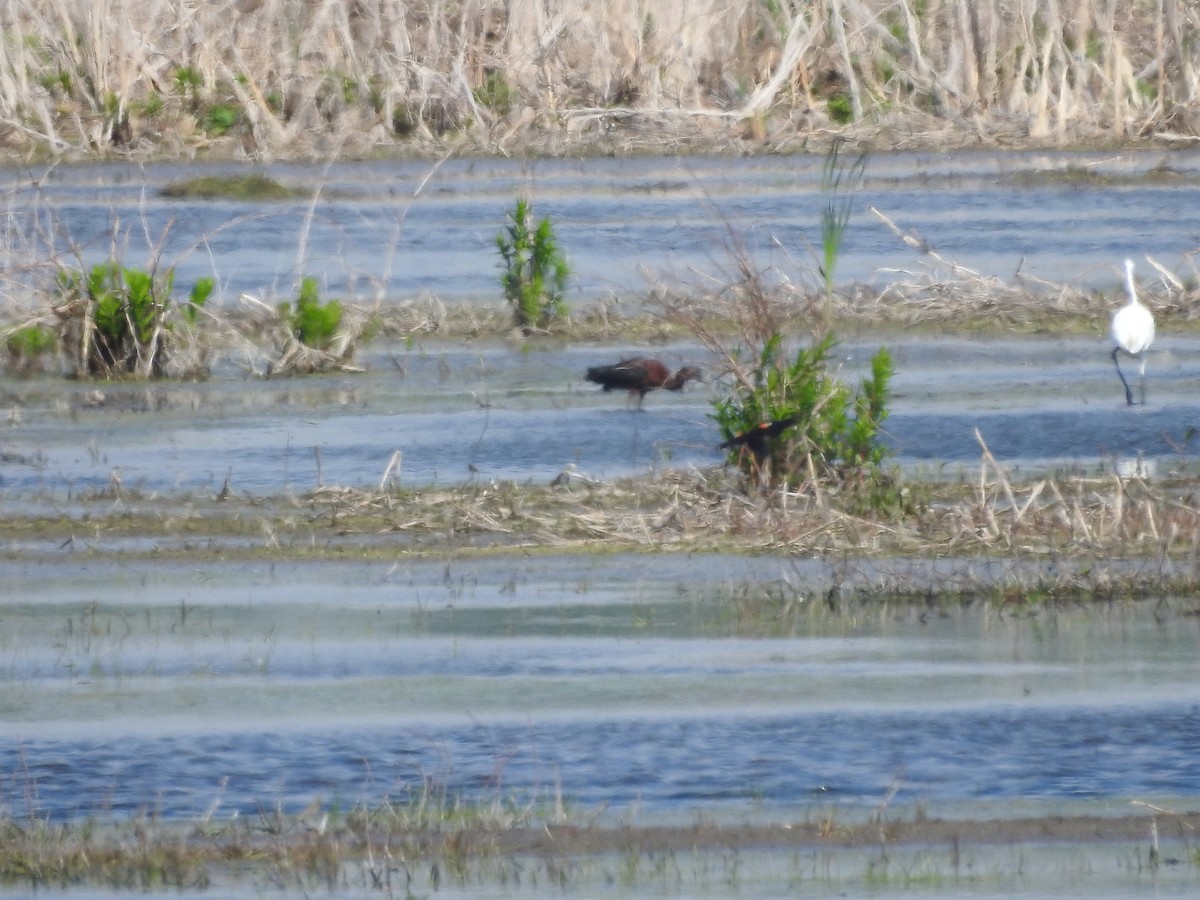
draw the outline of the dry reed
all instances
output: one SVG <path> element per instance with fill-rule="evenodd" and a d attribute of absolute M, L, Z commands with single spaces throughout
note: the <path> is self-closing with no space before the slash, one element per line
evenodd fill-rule
<path fill-rule="evenodd" d="M 335 526 L 339 534 L 437 536 L 463 547 L 501 544 L 583 552 L 601 547 L 643 550 L 738 550 L 878 558 L 902 556 L 1023 559 L 1027 560 L 1150 561 L 1163 576 L 1195 578 L 1200 571 L 1200 499 L 1189 481 L 1165 484 L 1114 474 L 1046 476 L 1027 483 L 1016 483 L 981 442 L 981 465 L 974 489 L 914 484 L 904 488 L 903 510 L 886 514 L 865 510 L 835 491 L 787 490 L 747 496 L 734 475 L 717 470 L 672 471 L 650 478 L 605 482 L 568 477 L 546 487 L 502 483 L 406 493 L 327 487 L 306 497 L 320 522 Z"/>
<path fill-rule="evenodd" d="M 745 866 L 742 852 L 821 856 L 849 848 L 880 848 L 903 862 L 911 852 L 928 863 L 929 846 L 953 847 L 947 872 L 956 864 L 959 847 L 1019 848 L 1025 841 L 1137 846 L 1149 836 L 1157 850 L 1160 822 L 1165 844 L 1192 846 L 1200 814 L 1134 800 L 1138 810 L 1124 815 L 1076 815 L 994 819 L 878 816 L 869 821 L 819 811 L 814 820 L 751 824 L 699 820 L 685 824 L 596 824 L 589 814 L 562 821 L 541 816 L 505 816 L 503 821 L 448 818 L 424 825 L 386 803 L 380 810 L 355 809 L 345 816 L 332 815 L 322 803 L 295 817 L 267 810 L 223 823 L 161 823 L 145 817 L 107 827 L 90 822 L 60 826 L 0 817 L 0 878 L 12 892 L 42 893 L 92 887 L 122 894 L 217 891 L 232 895 L 274 893 L 401 896 L 434 896 L 444 887 L 457 892 L 505 891 L 587 893 L 611 889 L 618 876 L 625 893 L 661 892 L 665 871 L 674 887 L 694 885 L 697 893 L 727 890 L 731 871 L 741 880 Z M 822 884 L 841 885 L 856 877 L 821 873 Z M 1023 861 L 1013 878 L 1029 880 Z"/>
<path fill-rule="evenodd" d="M 1046 0 L 820 0 L 814 3 L 699 2 L 578 0 L 567 9 L 521 0 L 505 4 L 473 0 L 460 4 L 256 0 L 194 5 L 177 0 L 13 0 L 0 6 L 0 145 L 19 153 L 151 152 L 185 156 L 209 151 L 260 156 L 339 156 L 403 144 L 417 150 L 455 143 L 486 152 L 558 152 L 583 143 L 621 151 L 748 139 L 774 150 L 802 148 L 841 132 L 871 136 L 877 147 L 1030 141 L 1056 145 L 1144 137 L 1193 141 L 1200 132 L 1200 7 L 1180 0 L 1134 0 L 1128 3 Z"/>

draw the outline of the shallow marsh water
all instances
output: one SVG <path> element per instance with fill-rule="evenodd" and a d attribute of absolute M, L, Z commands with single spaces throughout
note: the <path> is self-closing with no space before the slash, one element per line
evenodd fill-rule
<path fill-rule="evenodd" d="M 232 303 L 242 291 L 259 297 L 292 296 L 301 276 L 316 275 L 330 294 L 391 301 L 427 294 L 453 301 L 497 298 L 496 236 L 519 193 L 532 198 L 537 214 L 550 216 L 574 267 L 573 299 L 618 298 L 626 306 L 660 278 L 699 284 L 715 274 L 728 283 L 730 230 L 755 260 L 779 266 L 793 278 L 812 278 L 821 244 L 820 212 L 830 200 L 821 190 L 823 156 L 640 158 L 521 161 L 497 159 L 356 162 L 329 165 L 165 165 L 107 164 L 0 170 L 0 201 L 10 209 L 1 246 L 16 259 L 79 256 L 90 264 L 117 250 L 126 264 L 147 265 L 156 252 L 186 290 L 202 274 L 217 278 L 219 299 Z M 1182 268 L 1200 233 L 1200 163 L 1191 151 L 883 154 L 871 158 L 839 259 L 838 279 L 883 285 L 927 263 L 868 212 L 873 206 L 954 262 L 1007 281 L 1017 275 L 1109 288 L 1119 281 L 1121 259 L 1151 253 L 1170 269 Z M 163 187 L 203 175 L 240 175 L 253 168 L 301 190 L 321 189 L 320 198 L 271 203 L 166 198 Z"/>
<path fill-rule="evenodd" d="M 395 161 L 254 167 L 296 187 L 321 186 L 319 199 L 269 204 L 165 198 L 164 186 L 203 174 L 244 174 L 246 166 L 104 164 L 4 170 L 7 238 L 0 246 L 11 266 L 29 257 L 100 260 L 115 249 L 135 266 L 156 247 L 184 290 L 201 274 L 217 278 L 219 302 L 236 306 L 241 292 L 272 302 L 291 297 L 301 275 L 318 275 L 328 295 L 396 303 L 427 294 L 453 302 L 498 302 L 495 238 L 514 195 L 528 190 L 555 221 L 576 273 L 571 300 L 582 305 L 609 296 L 625 309 L 659 279 L 699 282 L 729 266 L 724 245 L 731 228 L 757 258 L 799 280 L 812 275 L 823 205 L 820 157 L 546 160 Z M 581 379 L 587 367 L 646 347 L 548 349 L 523 354 L 494 344 L 419 342 L 364 354 L 370 375 L 263 381 L 227 361 L 208 385 L 66 387 L 61 380 L 0 384 L 11 428 L 0 434 L 0 497 L 102 488 L 113 478 L 148 491 L 233 489 L 257 495 L 329 484 L 377 485 L 399 450 L 399 485 L 456 484 L 478 479 L 549 480 L 569 465 L 597 478 L 719 461 L 709 404 L 722 385 L 692 386 L 681 396 L 650 395 L 646 415 L 632 415 L 616 395 L 601 396 Z M 947 258 L 1008 281 L 1016 274 L 1120 291 L 1120 260 L 1149 254 L 1187 278 L 1200 229 L 1200 164 L 1193 153 L 892 154 L 873 157 L 855 205 L 838 269 L 838 279 L 884 285 L 930 265 L 867 212 L 874 206 L 916 231 Z M 1088 339 L 955 340 L 887 338 L 898 364 L 890 436 L 900 463 L 930 471 L 956 470 L 979 459 L 976 426 L 996 456 L 1013 467 L 1166 464 L 1193 453 L 1200 381 L 1196 340 L 1162 335 L 1150 354 L 1146 407 L 1124 409 L 1105 334 Z M 863 376 L 876 345 L 842 334 L 845 371 L 851 379 Z M 651 347 L 673 365 L 710 363 L 693 347 Z M 20 279 L 9 302 L 25 302 Z M 1157 277 L 1144 261 L 1138 278 Z"/>
<path fill-rule="evenodd" d="M 394 562 L 180 563 L 109 561 L 68 555 L 57 561 L 4 560 L 0 569 L 5 594 L 0 645 L 0 805 L 11 815 L 105 821 L 147 814 L 167 820 L 252 821 L 264 810 L 336 812 L 355 805 L 413 801 L 429 791 L 550 810 L 561 800 L 574 818 L 612 824 L 862 821 L 875 814 L 904 821 L 924 812 L 950 819 L 1137 812 L 1134 801 L 1187 810 L 1200 792 L 1200 621 L 1193 602 L 1173 600 L 1002 614 L 986 604 L 942 610 L 871 606 L 829 611 L 820 596 L 782 593 L 781 584 L 818 584 L 834 568 L 826 561 L 710 556 L 453 559 L 419 562 L 398 553 Z M 1182 895 L 1200 887 L 1190 844 L 1163 825 L 1162 852 L 1179 863 L 1152 873 L 1145 863 L 1152 836 L 1129 843 L 1081 848 L 943 846 L 758 853 L 753 849 L 672 855 L 668 861 L 585 862 L 571 877 L 583 897 L 623 872 L 629 897 L 818 894 L 836 886 L 839 895 L 1009 896 L 1061 888 L 1065 896 Z M 462 896 L 523 896 L 538 890 L 490 887 L 485 880 Z"/>
<path fill-rule="evenodd" d="M 149 494 L 215 494 L 227 483 L 236 494 L 262 496 L 332 485 L 374 488 L 383 482 L 407 488 L 503 480 L 546 483 L 571 466 L 582 477 L 609 478 L 675 467 L 718 465 L 721 459 L 710 402 L 725 389 L 718 381 L 689 386 L 682 394 L 652 393 L 638 412 L 621 393 L 605 394 L 582 379 L 587 366 L 614 360 L 627 348 L 546 349 L 527 354 L 509 347 L 433 342 L 403 355 L 400 368 L 392 352 L 378 348 L 362 356 L 369 373 L 274 380 L 251 379 L 229 372 L 202 384 L 89 385 L 49 378 L 0 384 L 9 427 L 0 432 L 0 499 L 15 503 L 101 491 L 114 483 Z M 1146 405 L 1127 408 L 1105 344 L 1098 340 L 938 340 L 889 338 L 897 366 L 887 436 L 899 465 L 934 478 L 977 475 L 981 451 L 976 428 L 996 458 L 1016 472 L 1066 468 L 1166 473 L 1194 463 L 1200 419 L 1200 340 L 1163 336 L 1149 357 Z M 839 349 L 847 378 L 861 379 L 878 344 L 847 341 Z M 710 362 L 698 348 L 679 345 L 652 349 L 673 365 Z"/>
<path fill-rule="evenodd" d="M 719 900 L 735 897 L 775 900 L 836 897 L 854 900 L 883 897 L 923 898 L 973 898 L 977 900 L 1040 900 L 1049 896 L 1082 900 L 1126 900 L 1131 897 L 1195 897 L 1195 880 L 1179 865 L 1152 867 L 1135 851 L 1107 849 L 1101 854 L 1076 845 L 1024 844 L 1019 846 L 962 848 L 890 848 L 886 851 L 830 849 L 784 854 L 747 849 L 695 850 L 666 855 L 575 860 L 557 871 L 570 870 L 565 879 L 540 871 L 538 859 L 511 859 L 497 864 L 485 875 L 468 877 L 464 883 L 443 877 L 435 882 L 422 871 L 391 870 L 378 882 L 380 866 L 360 863 L 344 867 L 333 886 L 323 878 L 315 886 L 295 886 L 296 878 L 278 876 L 263 886 L 219 879 L 206 889 L 137 890 L 137 896 L 152 900 L 198 900 L 328 896 L 362 898 L 402 896 L 435 897 L 445 900 L 506 900 L 571 897 L 592 900 L 603 898 L 687 898 Z M 130 895 L 127 891 L 77 887 L 64 894 L 76 900 L 109 900 Z M 23 896 L 0 889 L 0 898 Z"/>
<path fill-rule="evenodd" d="M 10 810 L 26 803 L 55 818 L 134 813 L 150 804 L 167 818 L 198 816 L 212 808 L 251 814 L 259 803 L 296 811 L 315 799 L 344 804 L 419 793 L 432 780 L 466 796 L 554 798 L 619 815 L 793 816 L 818 806 L 854 816 L 891 800 L 899 807 L 998 813 L 1038 806 L 1120 809 L 1136 798 L 1170 805 L 1195 794 L 1200 782 L 1200 624 L 1188 603 L 1134 604 L 1007 617 L 985 608 L 932 613 L 905 608 L 829 612 L 818 596 L 794 596 L 797 612 L 779 622 L 781 603 L 763 603 L 758 578 L 812 581 L 820 562 L 711 557 L 406 561 L 401 553 L 392 563 L 168 564 L 92 561 L 0 564 L 7 596 L 0 652 L 0 716 L 7 724 L 0 751 Z"/>
<path fill-rule="evenodd" d="M 555 803 L 613 822 L 860 820 L 873 814 L 1004 817 L 1077 812 L 1123 815 L 1135 800 L 1190 809 L 1200 795 L 1200 619 L 1187 599 L 1002 616 L 987 608 L 826 610 L 807 586 L 827 580 L 836 561 L 683 556 L 410 560 L 399 546 L 392 562 L 174 563 L 107 559 L 101 538 L 94 554 L 9 548 L 0 571 L 0 809 L 14 816 L 117 819 L 151 810 L 167 819 L 250 817 L 260 809 L 405 801 L 434 785 L 473 799 Z M 636 348 L 558 348 L 522 353 L 508 346 L 427 341 L 408 349 L 369 347 L 366 374 L 261 381 L 227 366 L 203 385 L 73 385 L 54 378 L 1 384 L 8 424 L 0 436 L 0 511 L 73 510 L 72 499 L 115 483 L 165 497 L 211 496 L 224 486 L 247 498 L 310 490 L 320 484 L 375 488 L 399 451 L 388 480 L 405 488 L 504 479 L 545 483 L 569 466 L 595 479 L 719 461 L 709 403 L 719 383 L 649 397 L 642 413 L 581 381 L 585 369 Z M 624 169 L 601 161 L 525 172 L 512 163 L 453 164 L 410 204 L 420 166 L 334 167 L 301 265 L 294 245 L 306 204 L 292 204 L 261 218 L 236 204 L 169 205 L 153 189 L 195 169 L 61 168 L 34 201 L 58 233 L 93 254 L 112 243 L 104 229 L 145 217 L 150 235 L 175 215 L 183 244 L 207 233 L 227 302 L 240 290 L 263 294 L 319 267 L 330 286 L 483 298 L 495 283 L 490 240 L 516 186 L 532 178 L 576 257 L 581 289 L 595 297 L 638 281 L 637 265 L 703 268 L 721 234 L 687 168 L 648 160 Z M 976 427 L 1000 462 L 1019 470 L 1192 467 L 1200 404 L 1200 341 L 1164 334 L 1150 356 L 1147 405 L 1125 408 L 1103 334 L 1089 339 L 957 340 L 894 338 L 898 371 L 889 436 L 900 464 L 933 477 L 975 477 L 980 457 Z M 991 157 L 952 162 L 926 157 L 891 161 L 868 200 L 978 269 L 1114 285 L 1119 258 L 1146 249 L 1172 263 L 1194 244 L 1195 191 L 1145 182 L 1096 190 L 995 181 L 1007 162 Z M 872 856 L 763 857 L 740 890 L 751 896 L 794 896 L 797 883 L 814 893 L 980 896 L 1182 894 L 1200 889 L 1193 862 L 1144 876 L 1136 846 L 1092 853 L 1044 847 L 976 859 L 994 877 L 960 880 L 949 857 L 898 850 L 897 867 L 924 880 L 867 878 Z M 750 161 L 705 172 L 723 215 L 764 223 L 759 250 L 784 231 L 792 253 L 816 221 L 819 171 Z M 914 263 L 888 234 L 853 233 L 842 274 L 867 280 Z M 659 883 L 647 874 L 630 896 L 720 896 L 737 891 L 728 876 Z M 1055 154 L 1045 165 L 1144 174 L 1154 158 L 1100 160 Z M 848 335 L 840 350 L 847 373 L 857 378 L 878 341 Z M 654 347 L 672 365 L 700 361 L 695 346 Z M 212 268 L 179 248 L 181 284 Z M 480 245 L 436 256 L 453 245 L 442 225 Z M 279 173 L 304 182 L 314 171 L 282 168 Z M 483 886 L 463 896 L 508 896 Z"/>

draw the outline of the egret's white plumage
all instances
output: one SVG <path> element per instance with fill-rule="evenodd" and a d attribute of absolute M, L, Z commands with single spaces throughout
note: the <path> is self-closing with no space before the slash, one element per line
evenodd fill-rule
<path fill-rule="evenodd" d="M 1141 399 L 1145 403 L 1145 353 L 1152 344 L 1155 334 L 1155 323 L 1150 309 L 1139 302 L 1134 281 L 1134 262 L 1127 258 L 1125 263 L 1128 303 L 1115 313 L 1112 320 L 1111 333 L 1115 346 L 1112 352 L 1112 358 L 1125 389 L 1127 404 L 1133 405 L 1133 395 L 1119 365 L 1118 354 L 1123 352 L 1138 360 L 1141 380 Z"/>

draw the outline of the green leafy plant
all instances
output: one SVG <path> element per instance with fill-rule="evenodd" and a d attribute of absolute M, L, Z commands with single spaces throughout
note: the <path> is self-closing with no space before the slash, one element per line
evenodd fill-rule
<path fill-rule="evenodd" d="M 237 124 L 241 116 L 241 110 L 237 105 L 226 103 L 220 103 L 209 106 L 204 117 L 203 126 L 208 133 L 213 136 L 222 136 Z"/>
<path fill-rule="evenodd" d="M 888 449 L 882 438 L 882 424 L 887 416 L 887 402 L 892 369 L 890 353 L 883 347 L 872 358 L 871 371 L 855 392 L 830 369 L 830 355 L 837 343 L 831 333 L 800 349 L 790 359 L 783 351 L 783 341 L 777 333 L 766 342 L 758 359 L 733 393 L 714 402 L 714 416 L 729 447 L 729 460 L 754 479 L 772 485 L 796 485 L 811 477 L 822 483 L 870 485 L 880 480 Z"/>
<path fill-rule="evenodd" d="M 306 276 L 302 279 L 295 306 L 285 303 L 280 306 L 280 314 L 288 324 L 295 338 L 304 346 L 324 350 L 330 346 L 342 321 L 343 307 L 337 300 L 322 302 L 319 295 L 319 286 L 315 278 Z"/>
<path fill-rule="evenodd" d="M 885 347 L 871 359 L 870 372 L 855 389 L 842 378 L 831 360 L 837 338 L 809 303 L 797 308 L 777 285 L 766 281 L 754 260 L 730 228 L 730 246 L 736 270 L 728 286 L 712 295 L 672 300 L 665 315 L 689 329 L 724 365 L 732 385 L 726 395 L 713 400 L 713 417 L 721 431 L 729 462 L 745 474 L 748 488 L 780 486 L 845 489 L 852 498 L 863 498 L 871 509 L 881 510 L 904 496 L 883 468 L 889 451 L 881 429 L 887 416 L 892 360 Z M 860 181 L 867 157 L 863 153 L 848 169 L 840 164 L 836 148 L 826 159 L 823 185 L 833 196 L 823 214 L 824 251 L 822 275 L 828 292 L 851 208 L 851 193 Z M 801 319 L 812 332 L 807 346 L 788 337 Z M 710 324 L 714 320 L 729 322 L 736 336 Z"/>
<path fill-rule="evenodd" d="M 840 92 L 827 100 L 827 109 L 831 119 L 838 124 L 850 124 L 854 118 L 853 108 L 849 95 Z"/>
<path fill-rule="evenodd" d="M 7 355 L 7 369 L 11 374 L 25 375 L 42 369 L 43 358 L 54 350 L 57 340 L 54 330 L 42 324 L 33 324 L 18 328 L 8 335 L 5 344 Z"/>
<path fill-rule="evenodd" d="M 473 91 L 476 101 L 485 107 L 502 115 L 508 113 L 516 103 L 519 97 L 518 93 L 505 79 L 502 73 L 495 71 L 488 71 L 485 76 L 483 83 Z"/>
<path fill-rule="evenodd" d="M 198 70 L 189 66 L 183 66 L 175 69 L 173 77 L 175 88 L 181 94 L 196 94 L 204 87 L 204 79 Z"/>
<path fill-rule="evenodd" d="M 182 310 L 185 321 L 193 327 L 197 324 L 200 311 L 211 297 L 215 287 L 215 280 L 208 276 L 202 276 L 195 284 L 189 296 L 187 303 L 182 306 Z"/>
<path fill-rule="evenodd" d="M 154 118 L 160 115 L 164 108 L 164 101 L 161 93 L 157 91 L 152 91 L 137 104 L 138 112 L 143 116 L 150 118 Z"/>
<path fill-rule="evenodd" d="M 73 91 L 73 80 L 69 71 L 59 69 L 59 70 L 46 73 L 38 77 L 37 81 L 53 95 L 65 98 L 71 96 Z"/>
<path fill-rule="evenodd" d="M 123 267 L 114 260 L 96 264 L 88 273 L 65 270 L 59 276 L 60 288 L 65 298 L 72 301 L 84 300 L 90 311 L 92 341 L 85 339 L 81 352 L 87 373 L 94 375 L 111 376 L 117 374 L 160 375 L 164 361 L 160 338 L 163 315 L 173 283 L 173 272 L 169 272 L 158 286 L 152 274 L 142 270 Z"/>
<path fill-rule="evenodd" d="M 405 137 L 412 135 L 418 129 L 420 122 L 419 113 L 402 105 L 397 105 L 393 110 L 391 118 L 392 131 L 398 136 Z"/>
<path fill-rule="evenodd" d="M 284 375 L 298 375 L 340 369 L 347 371 L 360 371 L 351 362 L 358 344 L 374 327 L 371 319 L 353 306 L 345 306 L 337 300 L 322 302 L 317 279 L 307 276 L 302 278 L 295 303 L 284 302 L 278 305 L 278 326 L 275 330 L 278 353 L 268 364 L 267 374 Z"/>
<path fill-rule="evenodd" d="M 91 266 L 89 270 L 62 269 L 57 277 L 60 302 L 54 309 L 60 320 L 59 337 L 77 375 L 164 377 L 171 351 L 179 346 L 178 322 L 172 324 L 171 315 L 181 315 L 188 325 L 196 326 L 199 311 L 211 296 L 216 284 L 212 278 L 199 278 L 184 305 L 173 302 L 174 272 L 169 269 L 162 275 L 136 268 L 123 266 L 114 259 Z M 202 354 L 198 350 L 195 371 L 203 371 Z"/>
<path fill-rule="evenodd" d="M 175 93 L 181 97 L 193 113 L 199 111 L 201 96 L 206 83 L 203 76 L 195 67 L 183 66 L 175 69 L 172 78 L 172 82 Z"/>
<path fill-rule="evenodd" d="M 504 230 L 495 237 L 503 268 L 500 280 L 507 300 L 513 305 L 515 322 L 527 335 L 537 329 L 545 330 L 555 321 L 566 314 L 567 308 L 564 297 L 570 269 L 563 253 L 557 244 L 549 217 L 543 218 L 534 228 L 532 207 L 525 200 L 519 199 Z"/>

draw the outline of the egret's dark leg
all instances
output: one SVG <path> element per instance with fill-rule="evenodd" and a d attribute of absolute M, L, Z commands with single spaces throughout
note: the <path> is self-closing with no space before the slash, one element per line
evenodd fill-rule
<path fill-rule="evenodd" d="M 1112 353 L 1112 358 L 1117 371 L 1125 390 L 1127 405 L 1134 405 L 1132 392 L 1120 368 L 1119 364 L 1118 355 L 1121 348 L 1115 347 Z"/>
<path fill-rule="evenodd" d="M 1146 401 L 1145 388 L 1145 370 L 1146 362 L 1144 357 L 1139 360 L 1140 364 L 1140 385 L 1141 405 L 1145 405 Z"/>

